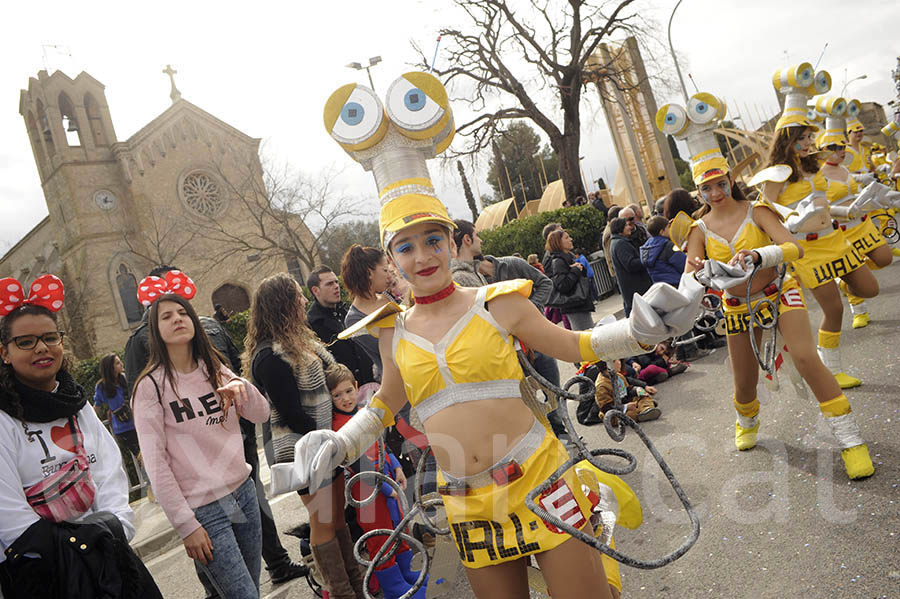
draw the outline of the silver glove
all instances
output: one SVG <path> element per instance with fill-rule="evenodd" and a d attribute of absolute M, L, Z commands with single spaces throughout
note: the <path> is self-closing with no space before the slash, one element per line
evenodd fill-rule
<path fill-rule="evenodd" d="M 678 288 L 665 283 L 655 283 L 642 295 L 634 295 L 632 309 L 629 317 L 631 332 L 635 340 L 645 344 L 654 344 L 665 339 L 683 334 L 690 329 L 701 311 L 701 303 L 705 287 L 694 278 L 693 274 L 683 273 Z"/>
<path fill-rule="evenodd" d="M 731 265 L 715 260 L 709 259 L 704 262 L 704 268 L 695 273 L 696 279 L 702 284 L 715 289 L 722 291 L 735 286 L 746 282 L 752 271 L 752 258 L 748 255 L 745 259 L 745 266 L 737 265 Z"/>
<path fill-rule="evenodd" d="M 857 181 L 860 185 L 868 185 L 876 181 L 875 175 L 871 173 L 860 173 L 858 174 L 852 174 L 853 179 Z"/>
<path fill-rule="evenodd" d="M 874 182 L 865 187 L 858 195 L 856 199 L 850 204 L 850 212 L 851 218 L 855 218 L 860 215 L 873 210 L 890 207 L 890 203 L 887 199 L 887 195 L 891 190 L 886 186 L 880 183 Z"/>
<path fill-rule="evenodd" d="M 296 443 L 293 467 L 296 482 L 301 488 L 308 487 L 313 492 L 330 483 L 335 469 L 341 466 L 347 453 L 346 445 L 336 432 L 329 430 L 315 430 L 306 434 Z"/>
<path fill-rule="evenodd" d="M 813 193 L 798 202 L 794 208 L 792 214 L 785 219 L 785 224 L 791 233 L 806 232 L 812 232 L 804 229 L 804 224 L 813 219 L 827 217 L 828 209 L 827 203 L 821 203 L 817 205 L 814 200 L 820 197 L 825 197 L 819 193 Z"/>

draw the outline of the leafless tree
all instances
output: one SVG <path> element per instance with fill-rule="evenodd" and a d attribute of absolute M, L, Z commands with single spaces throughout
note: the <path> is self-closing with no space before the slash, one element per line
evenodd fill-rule
<path fill-rule="evenodd" d="M 60 328 L 66 332 L 66 344 L 77 359 L 86 359 L 96 355 L 97 340 L 95 331 L 88 323 L 93 323 L 99 315 L 94 298 L 90 290 L 100 288 L 99 280 L 103 275 L 101 266 L 88 260 L 86 248 L 82 248 L 63 265 L 58 274 L 65 284 L 65 300 L 64 309 L 59 313 Z"/>
<path fill-rule="evenodd" d="M 372 207 L 359 198 L 350 197 L 337 185 L 341 172 L 333 168 L 327 168 L 312 176 L 301 173 L 287 165 L 277 166 L 267 160 L 261 164 L 250 159 L 241 169 L 217 167 L 217 174 L 225 186 L 231 202 L 237 202 L 246 220 L 238 226 L 221 219 L 202 219 L 195 227 L 198 237 L 212 242 L 207 245 L 212 248 L 206 257 L 213 265 L 236 255 L 246 256 L 248 268 L 261 268 L 267 265 L 287 263 L 290 271 L 297 276 L 310 271 L 319 263 L 321 251 L 333 233 L 336 224 L 372 213 Z"/>
<path fill-rule="evenodd" d="M 120 231 L 123 242 L 131 253 L 153 265 L 171 265 L 178 264 L 178 260 L 198 237 L 197 227 L 185 227 L 183 215 L 173 211 L 162 202 L 151 201 L 142 207 L 141 227 L 132 227 L 124 212 L 120 211 L 116 228 Z"/>
<path fill-rule="evenodd" d="M 530 119 L 546 134 L 559 159 L 559 172 L 569 199 L 585 194 L 579 170 L 580 106 L 585 82 L 599 77 L 610 78 L 621 86 L 613 64 L 599 64 L 594 54 L 599 44 L 609 41 L 613 34 L 636 35 L 646 29 L 646 20 L 631 7 L 634 0 L 619 0 L 602 3 L 579 0 L 453 0 L 466 15 L 471 27 L 467 29 L 444 29 L 439 33 L 446 42 L 440 63 L 450 65 L 444 68 L 429 64 L 429 57 L 418 47 L 422 67 L 430 68 L 447 83 L 459 81 L 465 89 L 463 99 L 480 115 L 459 126 L 457 131 L 471 140 L 465 153 L 476 153 L 489 146 L 496 132 L 510 119 Z M 554 100 L 548 105 L 543 96 L 552 95 Z"/>

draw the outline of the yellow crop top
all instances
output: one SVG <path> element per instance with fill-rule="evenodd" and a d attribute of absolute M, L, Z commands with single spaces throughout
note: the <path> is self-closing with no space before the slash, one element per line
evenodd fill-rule
<path fill-rule="evenodd" d="M 814 189 L 818 191 L 826 191 L 826 183 L 824 178 L 817 178 L 814 176 L 801 177 L 798 181 L 785 184 L 778 196 L 777 203 L 784 206 L 792 206 L 809 195 Z"/>
<path fill-rule="evenodd" d="M 868 159 L 871 152 L 871 146 L 864 144 L 861 144 L 859 153 L 851 146 L 846 146 L 846 152 L 853 158 L 847 167 L 851 173 L 861 173 L 868 172 Z"/>
<path fill-rule="evenodd" d="M 830 204 L 838 203 L 848 196 L 857 194 L 859 190 L 859 185 L 857 181 L 850 176 L 848 171 L 846 180 L 830 179 L 820 172 L 816 176 L 817 183 L 821 181 L 826 188 L 827 199 Z"/>
<path fill-rule="evenodd" d="M 350 329 L 341 333 L 342 338 L 361 332 L 360 324 L 376 337 L 379 329 L 394 328 L 391 353 L 403 379 L 408 399 L 423 423 L 430 417 L 451 405 L 477 400 L 521 397 L 520 384 L 524 375 L 517 358 L 513 338 L 493 317 L 487 308 L 487 303 L 498 296 L 516 293 L 529 298 L 533 281 L 518 279 L 496 283 L 479 288 L 473 305 L 435 344 L 407 330 L 405 326 L 406 311 L 394 305 L 385 306 Z"/>
<path fill-rule="evenodd" d="M 771 239 L 762 229 L 757 226 L 752 217 L 754 207 L 761 206 L 769 207 L 767 202 L 757 201 L 748 204 L 746 216 L 738 228 L 734 236 L 730 241 L 708 229 L 705 223 L 700 219 L 695 220 L 691 227 L 696 227 L 703 232 L 705 240 L 705 249 L 707 258 L 717 260 L 721 262 L 727 262 L 741 249 L 753 249 L 769 245 L 773 243 Z"/>

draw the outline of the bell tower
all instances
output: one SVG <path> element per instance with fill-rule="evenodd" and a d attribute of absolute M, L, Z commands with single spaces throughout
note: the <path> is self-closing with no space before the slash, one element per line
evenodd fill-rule
<path fill-rule="evenodd" d="M 64 254 L 86 238 L 112 234 L 109 216 L 122 209 L 127 187 L 112 149 L 117 140 L 102 84 L 85 72 L 72 79 L 59 70 L 50 75 L 43 70 L 29 80 L 27 89 L 20 91 L 19 111 L 24 120 L 43 190 L 51 222 L 59 232 L 60 253 Z"/>

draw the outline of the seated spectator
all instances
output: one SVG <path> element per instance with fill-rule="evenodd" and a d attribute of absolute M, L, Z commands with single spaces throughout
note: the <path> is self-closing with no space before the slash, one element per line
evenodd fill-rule
<path fill-rule="evenodd" d="M 649 221 L 647 227 L 650 237 L 640 248 L 640 260 L 653 282 L 665 282 L 677 287 L 684 271 L 687 257 L 685 253 L 676 249 L 668 234 L 669 230 L 669 223 L 663 216 L 654 216 Z"/>
<path fill-rule="evenodd" d="M 624 407 L 626 416 L 638 422 L 643 422 L 658 419 L 662 413 L 653 397 L 657 392 L 655 387 L 647 386 L 641 381 L 629 378 L 624 373 L 626 369 L 621 360 L 613 360 L 613 366 L 616 372 L 611 373 L 607 369 L 598 375 L 595 384 L 595 399 L 600 413 L 600 417 L 614 407 L 613 377 L 616 377 L 617 383 L 625 386 L 626 394 Z"/>
<path fill-rule="evenodd" d="M 675 375 L 683 372 L 688 368 L 688 364 L 678 361 L 673 356 L 674 350 L 668 341 L 657 344 L 653 351 L 637 356 L 626 361 L 630 372 L 634 372 L 637 378 L 650 385 L 656 385 Z"/>
<path fill-rule="evenodd" d="M 538 270 L 543 274 L 545 274 L 543 266 L 538 259 L 537 254 L 529 254 L 527 260 L 528 264 Z"/>

